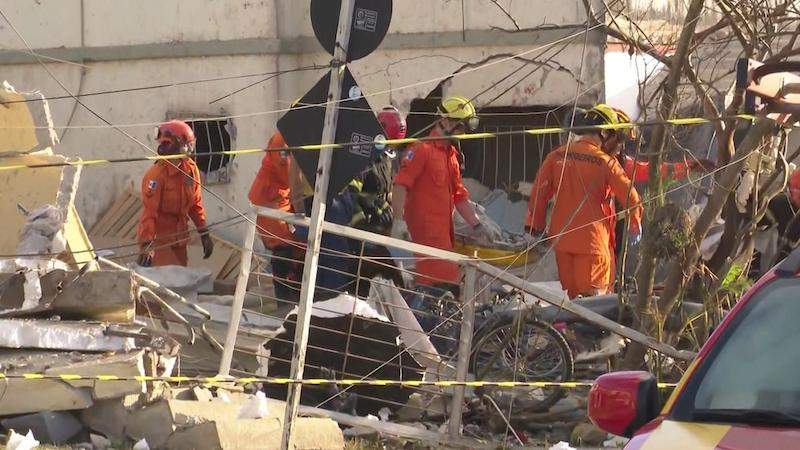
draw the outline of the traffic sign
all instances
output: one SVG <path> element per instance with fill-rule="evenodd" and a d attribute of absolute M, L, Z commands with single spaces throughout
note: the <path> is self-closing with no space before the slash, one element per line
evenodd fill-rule
<path fill-rule="evenodd" d="M 342 90 L 342 102 L 335 106 L 340 107 L 335 142 L 340 143 L 354 142 L 363 144 L 351 145 L 333 150 L 333 158 L 327 199 L 329 200 L 338 193 L 355 177 L 361 174 L 368 167 L 373 155 L 386 147 L 374 142 L 383 140 L 383 131 L 371 107 L 365 98 L 349 70 L 345 68 Z M 278 121 L 277 126 L 289 146 L 297 146 L 321 144 L 330 74 L 325 74 L 309 92 Z M 295 150 L 292 154 L 311 186 L 315 184 L 319 152 L 313 151 Z"/>
<path fill-rule="evenodd" d="M 363 58 L 379 47 L 387 32 L 391 21 L 392 11 L 392 0 L 356 0 L 354 9 L 349 46 L 347 50 L 347 62 Z M 311 19 L 315 35 L 322 46 L 329 54 L 333 55 L 335 44 L 341 0 L 311 0 Z"/>

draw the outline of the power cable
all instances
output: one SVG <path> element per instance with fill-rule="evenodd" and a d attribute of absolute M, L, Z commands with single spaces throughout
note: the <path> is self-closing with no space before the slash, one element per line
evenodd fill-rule
<path fill-rule="evenodd" d="M 164 83 L 132 88 L 123 88 L 91 92 L 82 94 L 76 94 L 75 97 L 81 98 L 132 92 L 136 92 L 199 84 L 212 82 L 246 78 L 250 78 L 258 76 L 278 76 L 290 73 L 327 69 L 329 66 L 317 65 L 311 65 L 299 68 L 250 74 L 236 75 L 210 78 L 179 82 Z M 23 103 L 32 103 L 36 102 L 69 99 L 75 99 L 71 96 L 65 95 L 36 98 L 4 101 L 0 103 L 4 105 Z M 259 81 L 262 82 L 268 80 L 266 79 Z"/>
<path fill-rule="evenodd" d="M 283 147 L 279 149 L 267 149 L 259 148 L 188 154 L 162 155 L 122 158 L 99 159 L 67 161 L 54 163 L 16 164 L 0 166 L 0 171 L 75 166 L 86 166 L 163 160 L 169 161 L 201 156 L 215 156 L 226 155 L 231 156 L 286 151 L 313 151 L 328 149 L 346 148 L 363 145 L 363 142 L 344 142 L 340 143 L 319 144 Z M 599 130 L 614 130 L 666 125 L 692 125 L 737 119 L 742 120 L 752 120 L 755 116 L 741 114 L 732 116 L 723 116 L 711 118 L 696 117 L 688 118 L 680 118 L 643 122 L 606 125 L 595 125 L 560 127 L 540 127 L 528 129 L 465 134 L 452 136 L 451 139 L 459 141 L 496 138 L 502 136 L 559 134 L 569 132 Z M 442 140 L 436 136 L 428 136 L 399 139 L 390 139 L 378 141 L 385 145 L 403 145 L 420 142 Z M 146 148 L 152 153 L 156 153 L 145 144 L 131 136 L 137 143 Z M 129 137 L 129 134 L 115 127 L 119 131 Z"/>

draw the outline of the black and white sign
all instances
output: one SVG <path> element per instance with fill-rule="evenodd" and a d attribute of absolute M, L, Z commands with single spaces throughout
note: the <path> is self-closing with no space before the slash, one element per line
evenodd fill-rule
<path fill-rule="evenodd" d="M 392 11 L 392 0 L 355 0 L 355 5 L 347 58 L 348 62 L 363 58 L 375 50 L 380 44 L 386 35 L 391 21 Z M 322 46 L 329 54 L 333 55 L 335 44 L 341 0 L 311 0 L 311 19 L 315 35 Z"/>
<path fill-rule="evenodd" d="M 385 145 L 376 146 L 375 141 L 384 140 L 383 131 L 371 107 L 365 98 L 360 95 L 360 91 L 350 71 L 345 69 L 335 143 L 355 142 L 359 144 L 334 149 L 328 192 L 328 200 L 338 193 L 356 176 L 362 173 L 368 166 L 374 153 L 379 152 Z M 318 145 L 321 141 L 325 115 L 326 101 L 330 80 L 330 74 L 326 74 L 298 103 L 279 120 L 277 126 L 289 146 Z M 293 155 L 310 184 L 314 186 L 320 151 L 314 150 L 295 150 Z M 349 96 L 358 91 L 358 96 Z M 307 105 L 320 105 L 311 107 Z"/>

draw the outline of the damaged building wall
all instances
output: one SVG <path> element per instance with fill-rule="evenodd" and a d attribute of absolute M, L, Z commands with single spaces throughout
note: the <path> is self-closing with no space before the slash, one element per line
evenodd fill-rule
<path fill-rule="evenodd" d="M 285 0 L 227 2 L 176 0 L 114 4 L 98 0 L 48 2 L 0 0 L 0 4 L 31 45 L 43 54 L 76 62 L 47 64 L 55 76 L 73 93 L 88 93 L 234 75 L 264 73 L 330 62 L 313 36 L 308 16 L 308 3 Z M 581 32 L 585 30 L 582 1 L 546 0 L 533 11 L 522 2 L 499 2 L 507 7 L 521 29 L 544 26 L 541 30 L 509 33 L 491 28 L 516 29 L 514 23 L 490 0 L 466 0 L 463 21 L 460 2 L 438 1 L 434 8 L 425 0 L 395 1 L 392 25 L 381 49 L 351 65 L 365 92 L 386 92 L 368 99 L 375 109 L 391 101 L 406 113 L 413 98 L 426 96 L 440 80 L 405 89 L 397 88 L 438 78 L 507 56 L 529 51 L 532 58 L 542 46 L 559 41 L 568 44 L 549 64 L 528 77 L 491 105 L 498 106 L 557 105 L 572 102 L 577 92 L 587 91 L 581 102 L 589 103 L 602 98 L 602 37 L 592 31 L 585 43 Z M 261 78 L 255 77 L 86 97 L 82 100 L 93 110 L 149 146 L 154 147 L 153 124 L 186 113 L 202 116 L 241 116 L 233 119 L 236 132 L 230 147 L 242 149 L 262 147 L 275 128 L 279 114 L 257 114 L 283 108 L 306 91 L 323 74 L 317 70 L 284 75 L 210 105 L 211 101 Z M 63 138 L 58 153 L 85 158 L 144 156 L 146 151 L 116 130 L 110 129 L 70 98 L 50 101 L 56 127 L 89 126 L 85 128 L 56 129 Z M 92 225 L 123 188 L 139 190 L 139 181 L 149 163 L 129 163 L 85 168 L 75 205 L 87 227 Z M 4 78 L 23 90 L 38 89 L 48 96 L 66 95 L 29 54 L 10 52 L 0 55 Z M 247 207 L 246 193 L 260 163 L 260 155 L 241 155 L 233 160 L 229 182 L 209 186 L 212 190 L 241 211 Z M 461 75 L 445 85 L 445 93 L 477 94 L 526 62 L 505 60 L 490 67 Z M 236 214 L 211 195 L 204 196 L 211 223 Z M 0 43 L 6 48 L 22 50 L 24 46 L 8 27 L 0 30 Z M 510 79 L 476 99 L 479 106 L 507 89 Z M 218 230 L 223 237 L 237 241 L 241 233 L 235 226 Z M 135 24 L 148 23 L 147 33 Z M 33 33 L 45 27 L 51 33 Z M 582 71 L 580 87 L 575 80 Z"/>

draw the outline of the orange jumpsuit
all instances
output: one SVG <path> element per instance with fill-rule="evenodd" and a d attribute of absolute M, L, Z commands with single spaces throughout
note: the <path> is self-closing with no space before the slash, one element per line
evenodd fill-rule
<path fill-rule="evenodd" d="M 452 216 L 456 204 L 469 199 L 469 194 L 462 181 L 457 151 L 447 139 L 415 143 L 406 151 L 395 179 L 394 184 L 407 188 L 407 194 L 404 214 L 413 242 L 451 251 L 454 245 L 454 227 Z M 416 270 L 418 283 L 430 286 L 444 282 L 457 284 L 460 278 L 458 264 L 417 254 Z M 429 136 L 437 136 L 436 131 L 432 131 Z"/>
<path fill-rule="evenodd" d="M 291 157 L 288 151 L 272 151 L 266 153 L 262 160 L 262 164 L 251 186 L 248 197 L 250 202 L 256 205 L 278 209 L 289 212 L 293 211 L 290 196 L 289 170 L 291 162 Z M 288 242 L 294 241 L 294 237 L 286 222 L 259 216 L 257 222 L 262 240 L 268 249 L 273 249 Z M 270 139 L 267 145 L 267 149 L 279 149 L 286 148 L 287 144 L 280 132 L 276 132 Z"/>
<path fill-rule="evenodd" d="M 642 209 L 638 194 L 617 160 L 604 152 L 594 143 L 580 140 L 572 143 L 567 152 L 567 146 L 559 147 L 547 155 L 532 188 L 526 225 L 536 230 L 545 230 L 547 202 L 555 196 L 550 222 L 549 234 L 557 237 L 555 243 L 556 259 L 560 281 L 572 299 L 581 294 L 605 293 L 611 281 L 612 255 L 609 247 L 610 237 L 613 227 L 609 219 L 614 213 L 612 194 L 625 207 L 634 207 L 631 217 L 631 228 L 639 227 Z"/>
<path fill-rule="evenodd" d="M 628 156 L 624 156 L 624 170 L 627 176 L 635 183 L 642 183 L 649 181 L 649 162 L 637 160 Z M 681 179 L 688 176 L 689 168 L 688 164 L 677 162 L 679 163 L 663 163 L 661 166 L 661 174 L 664 179 Z"/>
<path fill-rule="evenodd" d="M 187 245 L 189 240 L 188 221 L 190 217 L 196 228 L 206 228 L 206 214 L 202 203 L 201 182 L 200 174 L 196 164 L 190 157 L 179 160 L 163 160 L 155 162 L 145 174 L 142 180 L 142 194 L 143 208 L 138 229 L 138 241 L 141 245 L 153 241 L 154 256 L 152 262 L 152 266 L 177 265 L 185 266 L 188 264 Z"/>
<path fill-rule="evenodd" d="M 622 161 L 623 166 L 626 176 L 635 183 L 646 183 L 649 179 L 649 162 L 637 160 L 629 156 L 625 155 Z M 681 162 L 673 163 L 663 162 L 661 168 L 661 174 L 663 179 L 667 180 L 671 179 L 676 180 L 686 178 L 689 172 L 689 165 Z M 616 240 L 615 231 L 617 219 L 614 206 L 612 201 L 612 216 L 610 219 L 610 232 L 609 245 L 611 257 L 611 271 L 610 284 L 614 283 L 616 272 L 616 263 L 615 258 Z"/>

